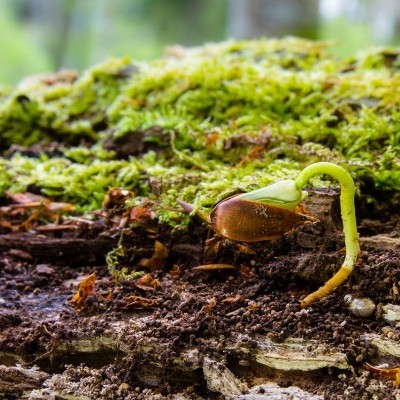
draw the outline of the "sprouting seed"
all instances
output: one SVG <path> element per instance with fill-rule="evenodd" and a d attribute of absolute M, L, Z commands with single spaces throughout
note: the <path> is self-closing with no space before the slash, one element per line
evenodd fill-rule
<path fill-rule="evenodd" d="M 232 240 L 244 242 L 254 242 L 278 239 L 295 228 L 304 224 L 317 221 L 316 219 L 305 213 L 303 213 L 301 207 L 291 210 L 260 202 L 245 199 L 240 195 L 236 195 L 221 201 L 212 211 L 210 217 L 212 229 L 217 233 L 222 236 Z"/>
<path fill-rule="evenodd" d="M 295 180 L 283 180 L 257 190 L 231 197 L 220 202 L 212 211 L 209 217 L 197 212 L 197 214 L 209 223 L 212 229 L 222 236 L 235 241 L 250 242 L 278 239 L 296 227 L 317 220 L 306 213 L 300 204 L 307 196 L 307 192 L 301 190 L 314 175 L 330 175 L 339 181 L 341 188 L 340 202 L 346 250 L 344 262 L 338 272 L 321 287 L 301 300 L 301 307 L 305 308 L 327 296 L 345 281 L 352 273 L 360 252 L 354 206 L 355 185 L 349 173 L 339 166 L 328 162 L 319 162 L 310 165 L 303 169 Z M 180 202 L 185 211 L 191 212 L 195 209 L 187 203 Z"/>

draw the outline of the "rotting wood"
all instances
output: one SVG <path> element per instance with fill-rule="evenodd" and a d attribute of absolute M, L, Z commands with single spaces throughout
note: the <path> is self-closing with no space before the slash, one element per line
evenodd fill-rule
<path fill-rule="evenodd" d="M 349 366 L 346 355 L 326 345 L 321 344 L 316 341 L 297 338 L 290 338 L 280 344 L 264 337 L 250 337 L 246 335 L 240 335 L 223 349 L 223 353 L 238 356 L 251 354 L 258 363 L 280 370 L 286 371 L 291 370 L 309 371 L 327 367 L 333 367 L 346 370 Z M 121 351 L 127 354 L 131 353 L 130 347 L 131 343 L 127 342 L 123 334 L 119 337 L 105 336 L 72 340 L 58 343 L 54 350 L 60 353 L 67 352 L 74 352 L 87 353 L 100 351 L 106 349 Z M 176 364 L 183 370 L 192 370 L 197 368 L 204 367 L 204 358 L 200 356 L 196 348 L 187 348 L 176 359 Z M 162 352 L 163 346 L 156 342 L 150 340 L 134 344 L 134 354 L 150 358 Z"/>
<path fill-rule="evenodd" d="M 341 231 L 342 227 L 339 202 L 340 192 L 339 188 L 322 188 L 318 189 L 307 189 L 308 195 L 307 199 L 303 202 L 305 207 L 314 217 L 319 219 L 324 228 L 327 233 L 332 233 L 337 234 L 337 231 Z"/>
<path fill-rule="evenodd" d="M 93 261 L 106 258 L 105 256 L 116 244 L 118 240 L 104 237 L 99 237 L 91 239 L 81 238 L 54 238 L 42 235 L 26 233 L 27 234 L 10 234 L 0 235 L 0 252 L 8 251 L 15 249 L 23 251 L 29 254 L 34 258 L 43 261 L 58 261 L 66 259 L 71 263 L 71 260 L 83 262 Z"/>
<path fill-rule="evenodd" d="M 345 355 L 328 346 L 324 346 L 314 341 L 293 338 L 281 343 L 276 343 L 264 337 L 250 337 L 246 335 L 241 335 L 219 350 L 220 357 L 230 356 L 247 359 L 250 354 L 257 363 L 282 371 L 298 370 L 303 371 L 310 371 L 330 367 L 341 369 L 350 368 Z M 136 378 L 141 382 L 151 387 L 157 386 L 164 375 L 164 362 L 158 357 L 167 349 L 167 345 L 151 340 L 140 340 L 136 342 L 133 337 L 129 335 L 129 343 L 125 335 L 128 329 L 132 329 L 131 324 L 127 321 L 123 324 L 119 323 L 115 330 L 111 330 L 109 334 L 96 337 L 75 339 L 57 342 L 51 354 L 45 357 L 50 358 L 66 355 L 83 361 L 91 358 L 91 354 L 112 353 L 116 356 L 121 355 L 132 356 L 141 361 L 142 365 L 135 373 Z M 209 389 L 227 396 L 237 396 L 247 393 L 247 384 L 234 375 L 224 363 L 215 359 L 215 352 L 211 355 L 201 354 L 197 347 L 190 347 L 175 355 L 168 374 L 173 383 L 174 375 L 183 375 L 196 379 L 195 371 L 202 369 Z M 289 393 L 296 395 L 298 389 L 280 392 L 280 388 L 274 388 L 271 393 L 275 393 L 278 398 L 286 399 Z M 259 399 L 256 397 L 243 397 L 243 399 Z M 255 396 L 258 392 L 248 392 Z M 312 397 L 304 397 L 304 399 L 315 399 Z"/>
<path fill-rule="evenodd" d="M 250 353 L 258 363 L 277 369 L 287 371 L 291 370 L 308 371 L 328 367 L 334 367 L 340 369 L 346 369 L 350 367 L 345 354 L 314 341 L 297 338 L 288 339 L 281 343 L 276 343 L 266 338 L 251 338 L 252 346 L 246 347 L 239 344 L 239 348 L 245 353 Z"/>
<path fill-rule="evenodd" d="M 19 365 L 12 367 L 7 367 L 3 365 L 0 365 L 0 394 L 7 394 L 11 397 L 8 398 L 14 398 L 14 394 L 15 395 L 24 391 L 31 390 L 37 388 L 39 388 L 43 381 L 45 381 L 49 376 L 48 374 L 34 367 L 30 368 L 25 368 Z"/>
<path fill-rule="evenodd" d="M 382 309 L 381 314 L 383 319 L 388 322 L 395 322 L 397 326 L 400 326 L 400 305 L 388 304 L 382 306 Z"/>
<path fill-rule="evenodd" d="M 63 394 L 58 391 L 56 391 L 49 389 L 35 389 L 29 393 L 29 395 L 28 399 L 31 400 L 55 400 L 53 399 L 62 400 L 91 400 L 89 397 L 85 396 L 77 396 L 69 394 Z"/>
<path fill-rule="evenodd" d="M 400 342 L 375 334 L 365 334 L 360 337 L 363 340 L 365 340 L 376 347 L 380 355 L 385 356 L 391 356 L 395 357 L 400 358 Z"/>
<path fill-rule="evenodd" d="M 247 391 L 247 385 L 239 380 L 227 367 L 224 363 L 215 360 L 208 357 L 204 357 L 203 364 L 203 370 L 204 376 L 207 382 L 207 386 L 211 391 L 220 393 L 226 396 L 234 396 L 239 395 Z"/>
<path fill-rule="evenodd" d="M 286 388 L 281 387 L 276 384 L 271 382 L 250 388 L 249 393 L 237 396 L 232 399 L 235 400 L 300 400 L 321 400 L 324 398 L 321 396 L 315 395 L 305 391 L 297 387 L 293 386 L 285 387 Z"/>
<path fill-rule="evenodd" d="M 58 353 L 77 353 L 75 352 L 84 353 L 94 353 L 99 352 L 103 350 L 112 350 L 121 351 L 127 354 L 129 350 L 124 342 L 112 338 L 107 336 L 99 336 L 97 337 L 77 339 L 69 341 L 61 342 L 55 346 L 54 351 Z"/>
<path fill-rule="evenodd" d="M 364 246 L 377 249 L 384 249 L 396 251 L 400 251 L 400 238 L 396 238 L 383 234 L 379 234 L 374 236 L 366 237 L 361 237 L 360 240 L 361 245 Z"/>

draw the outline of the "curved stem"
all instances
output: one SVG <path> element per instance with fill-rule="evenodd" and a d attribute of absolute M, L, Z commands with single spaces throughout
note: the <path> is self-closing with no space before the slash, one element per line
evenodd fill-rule
<path fill-rule="evenodd" d="M 310 178 L 316 175 L 327 174 L 332 176 L 339 181 L 341 188 L 340 200 L 346 251 L 345 259 L 339 271 L 319 289 L 306 297 L 301 303 L 301 307 L 306 307 L 315 302 L 318 301 L 330 293 L 346 280 L 352 272 L 360 251 L 355 214 L 354 200 L 355 188 L 353 180 L 348 172 L 341 167 L 331 163 L 325 162 L 321 162 L 312 164 L 304 169 L 295 180 L 296 187 L 301 190 Z"/>

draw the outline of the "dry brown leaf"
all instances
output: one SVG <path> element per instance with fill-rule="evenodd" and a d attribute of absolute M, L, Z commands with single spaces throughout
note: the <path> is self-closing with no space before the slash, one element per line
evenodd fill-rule
<path fill-rule="evenodd" d="M 20 229 L 27 231 L 33 228 L 41 218 L 53 219 L 56 224 L 59 221 L 61 212 L 71 212 L 74 208 L 72 204 L 68 203 L 53 202 L 46 198 L 29 192 L 19 193 L 7 192 L 6 195 L 8 199 L 15 203 L 1 208 L 2 219 L 7 220 L 13 231 L 22 230 Z"/>
<path fill-rule="evenodd" d="M 5 194 L 7 198 L 8 199 L 13 202 L 20 205 L 25 204 L 37 202 L 39 203 L 47 200 L 49 200 L 44 197 L 33 193 L 27 192 L 21 193 L 17 193 L 6 191 Z"/>
<path fill-rule="evenodd" d="M 241 253 L 249 255 L 255 255 L 258 253 L 253 249 L 248 246 L 249 245 L 242 244 L 238 244 L 237 243 L 236 248 L 239 253 Z"/>
<path fill-rule="evenodd" d="M 215 297 L 212 298 L 208 300 L 208 304 L 202 307 L 201 311 L 200 309 L 200 314 L 203 313 L 205 313 L 211 316 L 213 316 L 214 315 L 213 310 L 216 306 L 217 305 L 217 301 Z"/>
<path fill-rule="evenodd" d="M 134 196 L 134 193 L 128 190 L 118 187 L 113 187 L 108 190 L 108 191 L 104 199 L 103 198 L 102 207 L 105 208 L 111 208 L 115 206 L 119 206 L 124 205 L 126 201 Z"/>
<path fill-rule="evenodd" d="M 135 286 L 139 288 L 140 289 L 147 291 L 154 291 L 159 286 L 159 282 L 158 280 L 153 278 L 150 274 L 145 274 L 134 282 Z"/>
<path fill-rule="evenodd" d="M 133 296 L 128 296 L 123 299 L 126 304 L 125 308 L 130 307 L 144 307 L 144 308 L 157 306 L 161 303 L 157 300 L 153 299 L 148 299 L 143 297 L 132 295 Z"/>
<path fill-rule="evenodd" d="M 78 312 L 82 310 L 86 301 L 88 297 L 94 294 L 102 300 L 106 302 L 110 300 L 113 294 L 112 290 L 110 290 L 106 297 L 99 293 L 95 293 L 95 286 L 96 274 L 92 273 L 84 278 L 79 285 L 78 290 L 72 298 L 68 303 L 73 307 L 76 312 Z"/>
<path fill-rule="evenodd" d="M 175 263 L 169 272 L 172 278 L 176 280 L 179 279 L 182 273 L 181 267 Z"/>
<path fill-rule="evenodd" d="M 366 367 L 372 372 L 377 373 L 382 376 L 387 377 L 393 379 L 393 386 L 400 386 L 400 368 L 378 368 L 366 363 Z"/>
<path fill-rule="evenodd" d="M 139 222 L 144 222 L 147 220 L 153 220 L 155 217 L 155 213 L 151 207 L 151 206 L 149 202 L 145 202 L 141 205 L 140 205 L 132 207 L 129 214 L 130 220 L 132 222 L 138 221 Z"/>
<path fill-rule="evenodd" d="M 162 268 L 164 265 L 169 252 L 168 251 L 167 247 L 160 242 L 156 240 L 154 246 L 154 252 L 150 259 L 145 258 L 140 260 L 138 264 L 144 267 L 148 268 L 152 271 L 154 271 Z"/>
<path fill-rule="evenodd" d="M 253 270 L 249 267 L 242 264 L 239 268 L 239 273 L 242 278 L 248 280 L 246 279 L 250 279 L 255 276 L 255 274 Z"/>
<path fill-rule="evenodd" d="M 87 298 L 94 293 L 96 275 L 97 274 L 93 273 L 83 279 L 80 284 L 76 293 L 68 303 L 73 307 L 75 311 L 81 311 Z"/>
<path fill-rule="evenodd" d="M 234 303 L 239 301 L 240 299 L 241 301 L 241 296 L 237 295 L 239 296 L 231 297 L 233 296 L 228 297 L 223 300 L 222 299 L 222 303 Z"/>

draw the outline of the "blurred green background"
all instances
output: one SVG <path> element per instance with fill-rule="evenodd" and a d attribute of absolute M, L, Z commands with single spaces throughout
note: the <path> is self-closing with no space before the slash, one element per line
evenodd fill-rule
<path fill-rule="evenodd" d="M 130 56 L 136 59 L 152 59 L 162 56 L 165 47 L 174 44 L 190 46 L 232 38 L 279 37 L 287 35 L 295 35 L 309 38 L 330 39 L 337 40 L 338 44 L 333 51 L 342 56 L 348 55 L 360 48 L 375 45 L 387 45 L 399 43 L 400 1 L 396 0 L 82 0 L 0 0 L 0 83 L 15 83 L 27 75 L 59 70 L 65 68 L 84 69 L 111 56 Z"/>

